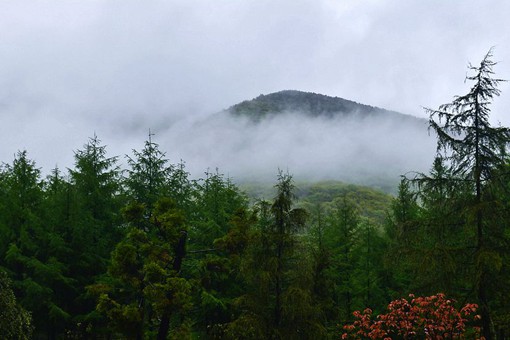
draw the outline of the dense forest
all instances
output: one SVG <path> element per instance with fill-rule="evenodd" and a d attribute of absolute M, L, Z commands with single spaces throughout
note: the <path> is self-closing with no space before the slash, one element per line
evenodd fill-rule
<path fill-rule="evenodd" d="M 369 307 L 375 314 L 384 313 L 389 302 L 408 295 L 425 296 L 442 293 L 459 304 L 476 303 L 480 319 L 475 322 L 486 339 L 505 338 L 510 335 L 510 270 L 509 266 L 510 246 L 510 165 L 507 153 L 510 129 L 489 125 L 490 104 L 498 92 L 490 51 L 478 67 L 471 67 L 471 91 L 436 110 L 430 110 L 430 126 L 437 134 L 438 151 L 429 172 L 403 176 L 395 197 L 371 189 L 330 182 L 296 185 L 290 173 L 278 171 L 270 193 L 261 189 L 263 198 L 254 199 L 218 171 L 207 171 L 202 179 L 192 179 L 183 162 L 172 165 L 151 134 L 140 149 L 127 158 L 127 167 L 121 169 L 119 157 L 108 157 L 106 146 L 94 135 L 75 155 L 74 168 L 67 171 L 55 169 L 45 177 L 26 151 L 19 151 L 12 162 L 0 168 L 0 325 L 4 339 L 335 339 L 344 333 L 343 325 L 355 322 L 353 312 Z M 393 332 L 387 337 L 398 338 Z"/>

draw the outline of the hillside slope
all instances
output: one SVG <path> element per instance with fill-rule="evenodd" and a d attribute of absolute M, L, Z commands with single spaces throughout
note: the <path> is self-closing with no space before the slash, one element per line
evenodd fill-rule
<path fill-rule="evenodd" d="M 298 205 L 306 207 L 308 211 L 313 213 L 319 203 L 326 210 L 333 208 L 338 200 L 347 199 L 355 204 L 360 215 L 377 224 L 381 225 L 385 223 L 394 196 L 380 190 L 365 186 L 350 184 L 339 181 L 329 180 L 331 181 L 305 182 L 297 182 L 295 192 Z M 271 200 L 275 194 L 275 190 L 272 184 L 264 183 L 255 183 L 249 184 L 245 183 L 240 185 L 241 189 L 245 192 L 252 202 L 260 199 Z"/>
<path fill-rule="evenodd" d="M 233 115 L 238 116 L 246 116 L 256 121 L 273 115 L 292 112 L 314 117 L 356 116 L 362 118 L 381 116 L 385 116 L 386 118 L 399 119 L 410 121 L 423 121 L 413 116 L 402 114 L 397 112 L 362 104 L 338 97 L 333 97 L 315 93 L 292 90 L 284 90 L 266 95 L 261 95 L 253 99 L 243 101 L 230 107 L 227 111 Z"/>

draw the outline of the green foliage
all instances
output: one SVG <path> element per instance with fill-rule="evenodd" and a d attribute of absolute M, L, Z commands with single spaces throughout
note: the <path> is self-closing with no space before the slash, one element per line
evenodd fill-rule
<path fill-rule="evenodd" d="M 75 155 L 75 167 L 66 176 L 56 168 L 42 181 L 39 171 L 24 152 L 20 152 L 12 165 L 5 165 L 0 172 L 0 219 L 2 260 L 1 264 L 13 279 L 13 287 L 21 304 L 33 313 L 34 337 L 56 338 L 64 336 L 79 338 L 98 336 L 155 337 L 188 337 L 192 332 L 213 338 L 326 337 L 336 315 L 333 294 L 330 247 L 323 227 L 321 251 L 310 243 L 307 211 L 302 206 L 294 206 L 296 192 L 291 176 L 280 172 L 273 202 L 261 202 L 251 209 L 245 196 L 230 180 L 218 172 L 207 172 L 204 179 L 189 181 L 183 163 L 172 167 L 150 137 L 145 149 L 128 162 L 131 168 L 124 183 L 114 157 L 110 158 L 95 135 Z M 328 213 L 337 202 L 334 189 L 325 196 L 332 201 L 324 204 Z M 370 191 L 347 194 L 353 201 L 371 197 Z M 320 187 L 313 191 L 320 198 Z"/>
<path fill-rule="evenodd" d="M 332 294 L 336 308 L 341 311 L 341 320 L 349 320 L 353 309 L 353 305 L 356 294 L 353 286 L 354 272 L 354 250 L 359 232 L 360 216 L 354 204 L 345 196 L 336 202 L 336 206 L 326 215 L 325 219 L 326 227 L 324 233 L 325 238 L 324 243 L 327 248 L 331 258 L 328 270 L 333 283 L 333 289 Z"/>
<path fill-rule="evenodd" d="M 485 56 L 478 67 L 470 65 L 469 69 L 475 74 L 466 77 L 466 79 L 474 83 L 470 90 L 467 94 L 456 97 L 452 103 L 441 105 L 438 110 L 426 109 L 430 116 L 430 126 L 438 135 L 438 151 L 444 151 L 446 159 L 451 162 L 451 170 L 455 176 L 472 180 L 474 185 L 479 181 L 488 181 L 492 176 L 494 170 L 504 162 L 505 151 L 510 139 L 510 129 L 503 127 L 492 127 L 489 121 L 490 106 L 494 97 L 499 96 L 501 91 L 496 87 L 504 80 L 494 78 L 493 67 L 497 64 L 492 59 L 492 48 Z"/>
<path fill-rule="evenodd" d="M 0 318 L 0 326 L 16 334 L 33 331 L 34 338 L 81 338 L 184 339 L 195 338 L 224 339 L 325 339 L 337 337 L 337 322 L 353 322 L 352 310 L 368 306 L 378 313 L 394 298 L 412 291 L 425 295 L 441 290 L 458 299 L 478 300 L 484 323 L 491 320 L 500 333 L 509 332 L 510 270 L 509 264 L 510 178 L 506 152 L 509 130 L 488 126 L 488 103 L 498 94 L 489 53 L 472 78 L 476 84 L 468 95 L 456 98 L 453 103 L 431 111 L 431 127 L 439 135 L 438 154 L 429 174 L 418 174 L 414 179 L 403 178 L 395 197 L 374 189 L 337 182 L 301 183 L 297 189 L 291 175 L 280 172 L 273 188 L 261 185 L 247 191 L 274 199 L 250 201 L 229 178 L 216 171 L 207 171 L 202 179 L 190 180 L 183 161 L 173 166 L 150 136 L 143 149 L 128 157 L 128 170 L 123 172 L 95 135 L 75 155 L 75 168 L 64 174 L 55 168 L 45 179 L 24 151 L 18 153 L 12 163 L 0 167 L 0 267 L 11 278 L 12 286 L 0 276 L 0 301 L 7 316 Z M 241 111 L 282 112 L 289 106 L 284 99 L 294 95 L 304 100 L 312 111 L 329 114 L 340 101 L 316 101 L 314 96 L 285 92 L 238 106 Z"/>
<path fill-rule="evenodd" d="M 319 204 L 322 204 L 326 210 L 332 209 L 336 205 L 335 200 L 341 199 L 345 197 L 355 205 L 361 217 L 365 217 L 377 224 L 383 224 L 386 219 L 388 209 L 390 208 L 395 188 L 392 188 L 386 192 L 370 187 L 344 183 L 337 181 L 322 181 L 318 182 L 298 182 L 295 194 L 299 201 L 299 205 L 311 211 Z M 242 184 L 241 188 L 246 191 L 251 200 L 255 200 L 274 196 L 274 188 L 265 183 L 254 183 L 250 184 Z"/>
<path fill-rule="evenodd" d="M 407 281 L 403 286 L 423 294 L 430 294 L 438 289 L 460 298 L 471 299 L 479 303 L 484 337 L 491 340 L 494 336 L 493 315 L 505 313 L 500 305 L 492 303 L 495 296 L 501 297 L 501 288 L 508 280 L 508 274 L 504 268 L 504 259 L 508 258 L 507 244 L 509 239 L 507 234 L 509 211 L 504 202 L 508 201 L 508 191 L 500 191 L 508 181 L 508 172 L 503 170 L 508 161 L 506 149 L 510 141 L 510 129 L 502 127 L 492 127 L 489 122 L 490 104 L 500 93 L 496 86 L 502 81 L 493 77 L 492 49 L 486 55 L 478 67 L 470 66 L 470 70 L 474 73 L 466 78 L 474 83 L 467 95 L 457 96 L 451 103 L 442 105 L 436 110 L 426 109 L 430 116 L 430 126 L 438 136 L 437 155 L 429 175 L 419 174 L 411 182 L 404 180 L 400 186 L 399 195 L 394 204 L 392 218 L 387 229 L 388 235 L 396 238 L 391 244 L 391 258 L 396 266 L 394 274 L 400 278 L 405 277 Z"/>
<path fill-rule="evenodd" d="M 135 201 L 146 204 L 146 209 L 150 212 L 158 198 L 167 194 L 167 181 L 172 171 L 172 167 L 168 163 L 168 159 L 165 158 L 165 153 L 159 150 L 159 145 L 152 141 L 152 134 L 149 133 L 149 138 L 145 143 L 144 147 L 141 151 L 133 150 L 134 158 L 128 157 L 128 163 L 131 169 L 128 170 L 128 175 L 126 182 L 129 194 Z"/>
<path fill-rule="evenodd" d="M 4 339 L 11 340 L 17 339 L 19 340 L 30 339 L 33 329 L 31 314 L 25 310 L 18 304 L 11 288 L 11 283 L 6 274 L 2 271 L 0 271 L 0 331 Z"/>
<path fill-rule="evenodd" d="M 240 273 L 246 285 L 245 292 L 233 301 L 239 315 L 226 326 L 225 333 L 228 337 L 249 339 L 262 336 L 264 338 L 311 338 L 324 337 L 326 333 L 322 317 L 323 313 L 313 296 L 312 263 L 307 256 L 298 257 L 297 254 L 307 250 L 305 244 L 300 242 L 298 234 L 304 230 L 308 214 L 302 209 L 294 207 L 294 186 L 291 176 L 280 172 L 276 186 L 276 194 L 272 203 L 262 202 L 258 203 L 258 224 L 251 235 L 249 246 L 241 259 L 241 268 Z"/>
<path fill-rule="evenodd" d="M 231 181 L 230 179 L 226 178 L 216 170 L 215 174 L 207 171 L 205 179 L 194 181 L 193 190 L 194 201 L 193 207 L 194 213 L 191 218 L 193 227 L 190 231 L 190 236 L 195 240 L 194 245 L 203 248 L 211 247 L 214 240 L 223 236 L 228 231 L 230 219 L 239 209 L 245 208 L 247 203 L 245 198 Z"/>
<path fill-rule="evenodd" d="M 34 162 L 27 158 L 27 151 L 17 152 L 16 157 L 11 165 L 5 164 L 2 170 L 2 196 L 1 213 L 2 223 L 5 227 L 6 236 L 3 243 L 4 251 L 10 242 L 17 242 L 23 248 L 33 248 L 34 245 L 32 237 L 40 223 L 41 214 L 42 190 L 42 185 L 40 177 L 40 170 L 36 167 Z"/>
<path fill-rule="evenodd" d="M 126 217 L 135 219 L 124 239 L 117 245 L 112 253 L 111 264 L 108 271 L 109 275 L 100 286 L 91 286 L 89 290 L 100 294 L 97 306 L 97 310 L 107 316 L 112 328 L 125 336 L 130 337 L 156 336 L 156 334 L 164 332 L 162 336 L 166 337 L 170 326 L 182 331 L 185 323 L 185 317 L 191 306 L 190 294 L 191 286 L 185 278 L 179 277 L 180 265 L 176 265 L 185 255 L 185 248 L 180 249 L 179 244 L 183 241 L 182 234 L 186 235 L 186 228 L 183 213 L 177 209 L 175 203 L 170 198 L 162 198 L 154 203 L 154 209 L 151 213 L 143 228 L 138 227 L 140 207 L 136 207 L 133 203 L 126 210 Z M 171 320 L 170 317 L 179 315 L 179 321 Z"/>
<path fill-rule="evenodd" d="M 28 159 L 26 152 L 19 152 L 11 165 L 6 165 L 3 170 L 2 181 L 3 187 L 0 206 L 4 209 L 0 217 L 0 224 L 6 227 L 8 231 L 2 238 L 2 256 L 0 264 L 12 277 L 14 291 L 23 307 L 30 311 L 34 319 L 33 324 L 36 330 L 35 335 L 62 330 L 69 318 L 67 296 L 60 296 L 54 293 L 59 290 L 64 295 L 71 291 L 73 281 L 69 276 L 68 268 L 60 257 L 65 247 L 60 236 L 44 226 L 50 212 L 45 209 L 44 184 L 40 178 L 40 171 L 36 167 L 34 162 Z"/>
<path fill-rule="evenodd" d="M 192 206 L 194 213 L 191 218 L 190 239 L 190 256 L 184 265 L 184 273 L 197 283 L 195 294 L 195 304 L 200 307 L 200 311 L 196 315 L 197 326 L 205 331 L 208 337 L 215 338 L 222 338 L 225 334 L 225 326 L 231 319 L 234 312 L 232 300 L 238 296 L 245 289 L 240 274 L 240 266 L 245 250 L 251 239 L 252 228 L 255 222 L 253 214 L 248 211 L 246 199 L 229 179 L 225 179 L 220 173 L 207 173 L 205 179 L 194 182 L 194 196 L 196 200 Z"/>
<path fill-rule="evenodd" d="M 383 261 L 388 245 L 383 236 L 383 230 L 378 226 L 372 224 L 370 220 L 361 216 L 355 202 L 351 200 L 349 196 L 335 198 L 334 205 L 325 204 L 316 206 L 312 215 L 312 226 L 307 236 L 312 257 L 312 265 L 313 299 L 320 308 L 323 314 L 322 326 L 326 328 L 331 337 L 335 334 L 338 321 L 345 322 L 352 320 L 352 311 L 368 304 L 376 309 L 381 309 L 389 299 L 390 291 L 389 273 L 385 267 Z"/>

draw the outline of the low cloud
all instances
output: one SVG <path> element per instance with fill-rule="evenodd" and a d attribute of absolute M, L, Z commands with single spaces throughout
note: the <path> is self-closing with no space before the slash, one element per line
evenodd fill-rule
<path fill-rule="evenodd" d="M 278 169 L 287 170 L 299 180 L 314 180 L 333 179 L 366 184 L 397 183 L 400 175 L 410 171 L 427 171 L 431 164 L 435 149 L 435 139 L 428 134 L 426 121 L 381 116 L 361 118 L 347 117 L 312 117 L 296 112 L 289 112 L 268 118 L 256 123 L 244 117 L 233 117 L 226 113 L 217 114 L 205 120 L 185 123 L 181 122 L 166 130 L 158 131 L 157 139 L 173 159 L 183 158 L 187 163 L 188 169 L 194 174 L 216 167 L 236 180 L 246 181 L 274 180 Z"/>

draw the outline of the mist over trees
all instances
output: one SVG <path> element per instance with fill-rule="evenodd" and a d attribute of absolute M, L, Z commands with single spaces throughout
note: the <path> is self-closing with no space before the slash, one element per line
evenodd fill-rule
<path fill-rule="evenodd" d="M 412 169 L 425 172 L 432 159 L 435 145 L 427 130 L 427 120 L 354 102 L 345 99 L 307 92 L 287 90 L 259 96 L 251 100 L 244 101 L 218 113 L 199 120 L 177 122 L 160 133 L 161 145 L 177 146 L 177 158 L 185 159 L 192 175 L 201 172 L 206 167 L 216 167 L 227 170 L 230 175 L 239 182 L 272 182 L 277 168 L 291 169 L 294 177 L 298 181 L 340 180 L 346 182 L 377 187 L 389 191 L 394 191 L 400 175 Z M 183 146 L 182 139 L 189 139 Z"/>
<path fill-rule="evenodd" d="M 437 109 L 427 109 L 437 141 L 437 154 L 428 171 L 402 178 L 394 196 L 371 188 L 337 182 L 301 183 L 286 171 L 278 171 L 270 187 L 240 187 L 218 170 L 206 170 L 202 178 L 192 178 L 184 161 L 172 165 L 153 134 L 121 164 L 121 158 L 108 156 L 107 148 L 95 134 L 74 155 L 74 166 L 66 171 L 56 168 L 45 176 L 25 151 L 18 152 L 13 161 L 0 167 L 0 332 L 5 339 L 319 339 L 362 338 L 356 330 L 377 331 L 378 338 L 403 336 L 402 329 L 391 324 L 392 314 L 425 322 L 422 315 L 434 314 L 427 322 L 437 324 L 447 319 L 458 334 L 473 339 L 478 328 L 486 339 L 506 339 L 510 333 L 509 256 L 510 186 L 508 148 L 510 129 L 489 125 L 490 104 L 500 94 L 497 85 L 502 81 L 494 77 L 491 50 L 478 66 L 470 66 L 470 91 Z M 412 333 L 425 339 L 453 335 L 447 329 L 435 334 L 420 323 Z M 369 319 L 378 313 L 387 323 L 374 328 Z M 402 299 L 410 294 L 420 296 L 409 301 Z"/>

